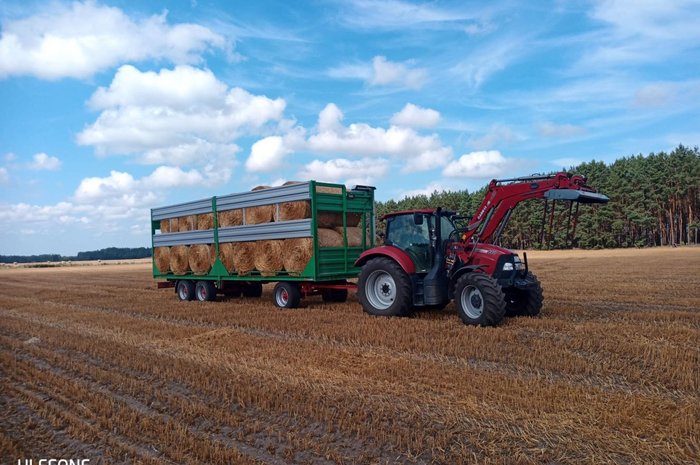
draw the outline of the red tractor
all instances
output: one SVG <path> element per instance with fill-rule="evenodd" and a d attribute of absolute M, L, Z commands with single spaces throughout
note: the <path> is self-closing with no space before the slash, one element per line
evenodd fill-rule
<path fill-rule="evenodd" d="M 545 199 L 545 214 L 543 218 L 543 236 L 548 204 L 551 199 L 550 234 L 556 200 L 569 202 L 569 228 L 572 220 L 572 206 L 576 202 L 576 212 L 573 216 L 573 237 L 575 230 L 579 203 L 595 204 L 608 203 L 608 197 L 587 186 L 585 177 L 561 172 L 551 176 L 537 176 L 491 181 L 484 199 L 466 228 L 460 229 L 454 223 L 461 218 L 454 213 L 440 208 L 393 212 L 381 218 L 386 222 L 385 245 L 366 250 L 358 259 L 354 265 L 362 267 L 358 282 L 358 298 L 367 314 L 386 316 L 406 316 L 416 308 L 443 308 L 454 299 L 459 315 L 465 324 L 488 326 L 497 325 L 506 314 L 537 316 L 542 308 L 543 295 L 539 280 L 528 269 L 526 253 L 521 261 L 518 255 L 507 249 L 495 245 L 517 204 L 529 199 Z"/>

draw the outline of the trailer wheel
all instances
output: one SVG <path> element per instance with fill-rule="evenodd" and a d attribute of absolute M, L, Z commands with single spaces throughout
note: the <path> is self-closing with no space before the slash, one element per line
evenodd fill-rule
<path fill-rule="evenodd" d="M 384 257 L 380 257 L 369 260 L 362 268 L 358 280 L 358 298 L 365 312 L 372 315 L 383 316 L 407 316 L 412 312 L 413 308 L 412 304 L 413 300 L 411 280 L 408 275 L 394 260 Z"/>
<path fill-rule="evenodd" d="M 540 282 L 534 274 L 528 273 L 527 280 L 534 281 L 534 286 L 528 289 L 514 289 L 506 292 L 506 314 L 509 316 L 527 316 L 534 317 L 540 314 L 544 299 L 543 292 Z"/>
<path fill-rule="evenodd" d="M 503 291 L 495 279 L 485 274 L 477 272 L 463 274 L 457 281 L 455 288 L 455 301 L 459 316 L 466 325 L 493 326 L 498 324 L 505 315 L 505 300 Z"/>
<path fill-rule="evenodd" d="M 195 288 L 195 295 L 198 301 L 214 301 L 216 298 L 216 288 L 213 281 L 202 280 L 197 282 Z"/>
<path fill-rule="evenodd" d="M 348 289 L 326 289 L 322 291 L 322 298 L 324 302 L 346 302 L 348 297 Z"/>
<path fill-rule="evenodd" d="M 289 282 L 278 282 L 275 286 L 273 293 L 276 306 L 280 308 L 298 308 L 301 298 L 301 294 L 297 284 Z"/>
<path fill-rule="evenodd" d="M 176 292 L 179 300 L 184 301 L 190 301 L 194 299 L 195 295 L 195 286 L 193 282 L 188 280 L 178 280 L 176 287 Z"/>
<path fill-rule="evenodd" d="M 249 282 L 244 285 L 243 291 L 243 296 L 246 297 L 257 298 L 261 297 L 262 293 L 262 284 L 258 282 Z"/>

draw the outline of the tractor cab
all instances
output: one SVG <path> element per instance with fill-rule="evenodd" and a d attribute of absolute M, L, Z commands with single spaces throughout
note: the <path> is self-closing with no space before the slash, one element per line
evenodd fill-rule
<path fill-rule="evenodd" d="M 452 240 L 456 239 L 455 233 L 457 229 L 450 219 L 455 213 L 437 208 L 396 212 L 385 215 L 381 218 L 386 222 L 385 245 L 394 246 L 406 252 L 414 264 L 417 273 L 428 273 L 435 263 L 435 258 L 439 256 L 444 259 L 446 246 L 452 234 Z"/>

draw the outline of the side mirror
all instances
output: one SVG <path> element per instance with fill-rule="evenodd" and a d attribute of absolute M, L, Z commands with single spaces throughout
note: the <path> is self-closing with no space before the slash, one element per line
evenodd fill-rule
<path fill-rule="evenodd" d="M 423 225 L 424 221 L 424 217 L 423 214 L 419 213 L 414 213 L 414 224 L 417 225 Z"/>

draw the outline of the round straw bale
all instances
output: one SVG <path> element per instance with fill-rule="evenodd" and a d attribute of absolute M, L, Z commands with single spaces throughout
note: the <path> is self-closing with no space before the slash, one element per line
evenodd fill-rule
<path fill-rule="evenodd" d="M 227 210 L 218 212 L 218 227 L 225 227 L 238 226 L 243 224 L 243 213 L 242 209 L 236 209 L 232 210 Z"/>
<path fill-rule="evenodd" d="M 216 247 L 214 244 L 210 244 L 209 246 L 210 256 L 210 265 L 213 266 L 216 261 L 217 257 Z"/>
<path fill-rule="evenodd" d="M 170 218 L 169 223 L 169 231 L 172 232 L 178 232 L 179 230 L 179 218 Z"/>
<path fill-rule="evenodd" d="M 189 216 L 180 217 L 178 220 L 178 230 L 181 232 L 190 231 L 195 229 L 197 221 L 196 220 L 196 215 L 187 215 Z"/>
<path fill-rule="evenodd" d="M 190 268 L 194 274 L 201 275 L 207 274 L 211 267 L 211 257 L 210 246 L 206 244 L 198 244 L 189 246 L 188 259 Z"/>
<path fill-rule="evenodd" d="M 263 206 L 252 207 L 246 208 L 246 224 L 259 224 L 272 222 L 274 221 L 275 211 L 276 210 L 274 205 L 261 205 Z"/>
<path fill-rule="evenodd" d="M 283 246 L 284 240 L 262 240 L 255 242 L 254 264 L 256 269 L 264 276 L 271 276 L 284 269 L 283 250 Z"/>
<path fill-rule="evenodd" d="M 204 214 L 197 214 L 197 230 L 206 230 L 213 229 L 214 224 L 213 217 L 213 213 L 208 213 Z"/>
<path fill-rule="evenodd" d="M 339 226 L 342 226 L 342 212 L 318 211 L 317 214 L 317 224 L 319 228 L 328 228 L 332 229 Z"/>
<path fill-rule="evenodd" d="M 361 213 L 353 212 L 348 212 L 346 215 L 346 222 L 347 226 L 354 227 L 359 225 L 361 221 L 362 215 Z"/>
<path fill-rule="evenodd" d="M 332 229 L 326 228 L 318 228 L 317 232 L 319 247 L 343 247 L 343 239 L 341 234 L 336 231 Z"/>
<path fill-rule="evenodd" d="M 189 250 L 188 246 L 181 245 L 171 247 L 170 254 L 170 269 L 177 275 L 184 275 L 189 269 Z"/>
<path fill-rule="evenodd" d="M 305 238 L 285 239 L 282 248 L 282 252 L 284 264 L 284 269 L 291 274 L 299 274 L 305 269 L 313 253 L 313 243 L 312 238 Z"/>
<path fill-rule="evenodd" d="M 299 181 L 290 180 L 283 183 L 282 186 L 286 186 L 293 185 L 301 184 L 303 182 Z"/>
<path fill-rule="evenodd" d="M 261 224 L 275 221 L 275 205 L 263 205 L 261 206 L 247 208 L 245 214 L 246 224 Z M 256 191 L 268 189 L 271 187 L 262 185 L 254 187 L 251 191 Z"/>
<path fill-rule="evenodd" d="M 154 258 L 156 267 L 161 275 L 170 271 L 170 247 L 156 247 L 154 251 Z"/>
<path fill-rule="evenodd" d="M 347 241 L 349 247 L 357 247 L 362 246 L 362 228 L 358 227 L 347 227 Z M 367 230 L 366 239 L 366 245 L 369 246 L 370 244 L 370 236 Z M 343 232 L 343 227 L 338 227 L 334 229 L 342 236 Z"/>
<path fill-rule="evenodd" d="M 237 242 L 233 244 L 233 251 L 232 255 L 233 267 L 237 271 L 239 275 L 246 275 L 251 271 L 255 269 L 255 242 Z"/>
<path fill-rule="evenodd" d="M 310 202 L 307 200 L 300 200 L 302 201 L 283 202 L 279 204 L 279 221 L 285 221 L 299 219 L 310 218 L 311 212 Z"/>
<path fill-rule="evenodd" d="M 221 262 L 229 273 L 233 273 L 235 271 L 234 262 L 234 243 L 227 242 L 229 243 L 219 243 L 219 254 Z"/>
<path fill-rule="evenodd" d="M 160 232 L 163 233 L 169 233 L 170 231 L 170 219 L 162 219 L 164 220 L 160 220 Z"/>

